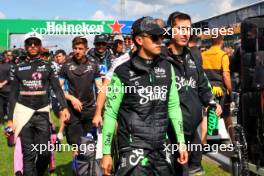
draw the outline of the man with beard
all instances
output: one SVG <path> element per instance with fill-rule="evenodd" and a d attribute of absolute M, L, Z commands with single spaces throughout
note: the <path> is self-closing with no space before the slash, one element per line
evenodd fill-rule
<path fill-rule="evenodd" d="M 93 62 L 86 57 L 86 53 L 88 49 L 87 39 L 83 37 L 75 37 L 72 42 L 73 53 L 73 57 L 70 61 L 65 63 L 62 67 L 60 73 L 61 81 L 61 85 L 64 85 L 64 81 L 67 80 L 68 84 L 68 92 L 65 92 L 65 96 L 67 100 L 71 116 L 70 122 L 66 124 L 65 128 L 67 141 L 70 144 L 78 144 L 81 136 L 85 136 L 92 128 L 92 118 L 94 114 L 95 110 L 95 97 L 93 85 L 95 84 L 100 91 L 102 85 L 102 81 L 98 70 L 98 66 L 97 62 Z"/>
<path fill-rule="evenodd" d="M 69 120 L 70 115 L 69 113 L 64 95 L 59 83 L 58 77 L 54 66 L 48 62 L 41 60 L 40 55 L 42 46 L 41 37 L 38 33 L 33 32 L 25 35 L 25 48 L 27 52 L 27 58 L 16 65 L 12 65 L 10 73 L 11 86 L 11 90 L 9 98 L 9 110 L 10 108 L 8 126 L 14 129 L 15 137 L 19 136 L 21 140 L 23 157 L 23 171 L 25 176 L 33 176 L 37 175 L 40 176 L 44 175 L 46 169 L 50 161 L 50 152 L 48 149 L 50 137 L 49 100 L 49 91 L 51 87 L 61 105 L 61 109 L 60 109 L 62 117 L 65 121 Z M 42 151 L 40 145 L 46 146 L 46 150 Z"/>

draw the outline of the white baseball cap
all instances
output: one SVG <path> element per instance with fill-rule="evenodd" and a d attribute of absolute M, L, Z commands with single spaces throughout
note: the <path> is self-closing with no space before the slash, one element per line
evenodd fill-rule
<path fill-rule="evenodd" d="M 42 39 L 42 35 L 38 34 L 40 33 L 34 32 L 30 32 L 26 34 L 25 33 L 24 40 L 25 42 L 27 39 L 34 38 L 39 39 L 41 41 Z"/>
<path fill-rule="evenodd" d="M 122 35 L 115 35 L 113 40 L 116 41 L 117 40 L 124 41 L 124 39 Z"/>

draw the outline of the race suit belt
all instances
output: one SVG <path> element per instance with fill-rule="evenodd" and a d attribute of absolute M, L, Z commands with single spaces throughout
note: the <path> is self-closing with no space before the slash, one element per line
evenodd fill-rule
<path fill-rule="evenodd" d="M 46 95 L 47 93 L 47 91 L 20 91 L 20 95 L 27 95 L 31 96 L 38 95 Z"/>

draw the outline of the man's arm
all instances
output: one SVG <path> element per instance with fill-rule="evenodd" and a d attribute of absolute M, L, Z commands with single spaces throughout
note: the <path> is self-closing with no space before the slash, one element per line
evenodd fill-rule
<path fill-rule="evenodd" d="M 110 80 L 106 78 L 105 78 L 103 82 L 103 84 L 100 90 L 99 88 L 98 91 L 96 103 L 96 109 L 95 114 L 93 118 L 93 124 L 96 128 L 97 127 L 102 125 L 102 112 L 106 99 L 107 92 L 107 88 L 110 82 Z"/>
<path fill-rule="evenodd" d="M 232 90 L 231 82 L 230 71 L 229 66 L 230 62 L 229 64 L 229 59 L 228 55 L 224 55 L 222 59 L 223 59 L 222 62 L 223 78 L 225 86 L 227 89 L 229 94 L 230 94 Z"/>
<path fill-rule="evenodd" d="M 51 65 L 50 82 L 52 88 L 55 94 L 57 99 L 59 102 L 62 109 L 66 108 L 67 106 L 67 104 L 65 98 L 64 93 L 61 86 L 60 85 L 59 78 L 57 74 L 56 69 L 54 65 Z"/>
<path fill-rule="evenodd" d="M 171 68 L 172 75 L 171 77 L 172 81 L 169 94 L 168 109 L 168 111 L 169 117 L 172 123 L 172 125 L 176 134 L 177 139 L 178 143 L 185 143 L 183 128 L 182 114 L 180 106 L 180 102 L 178 92 L 176 85 L 176 80 L 175 75 L 174 68 Z"/>
<path fill-rule="evenodd" d="M 112 78 L 111 82 L 108 89 L 112 91 L 107 93 L 106 106 L 104 114 L 103 136 L 103 154 L 106 155 L 110 155 L 111 153 L 111 147 L 113 135 L 115 130 L 115 126 L 119 109 L 123 98 L 124 93 L 123 92 L 123 87 L 121 81 L 115 73 Z"/>
<path fill-rule="evenodd" d="M 2 81 L 4 82 L 0 82 L 0 89 L 4 87 L 8 82 L 7 80 Z"/>
<path fill-rule="evenodd" d="M 169 94 L 168 109 L 169 118 L 171 119 L 172 125 L 176 134 L 177 140 L 179 144 L 178 153 L 179 151 L 179 157 L 177 158 L 177 162 L 181 164 L 186 164 L 188 161 L 188 155 L 187 148 L 185 144 L 185 142 L 183 128 L 182 114 L 180 106 L 180 102 L 176 85 L 176 81 L 175 74 L 173 66 L 171 66 L 171 73 L 172 71 L 171 80 L 172 78 L 171 86 Z"/>
<path fill-rule="evenodd" d="M 97 78 L 95 81 L 96 86 L 98 91 L 102 89 L 103 83 L 101 78 Z M 98 93 L 98 92 L 97 91 L 97 93 Z"/>

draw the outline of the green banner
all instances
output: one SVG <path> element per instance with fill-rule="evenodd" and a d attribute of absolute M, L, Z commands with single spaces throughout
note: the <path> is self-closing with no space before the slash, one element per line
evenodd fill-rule
<path fill-rule="evenodd" d="M 114 24 L 119 25 L 118 21 L 111 20 L 107 21 L 79 20 L 25 20 L 20 19 L 16 20 L 12 19 L 0 19 L 0 51 L 2 51 L 9 48 L 10 36 L 12 34 L 24 34 L 30 32 L 37 32 L 43 35 L 80 35 L 84 36 L 85 35 L 105 33 L 112 33 L 117 28 L 113 28 Z M 121 24 L 119 30 L 121 33 Z"/>

